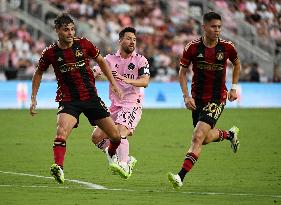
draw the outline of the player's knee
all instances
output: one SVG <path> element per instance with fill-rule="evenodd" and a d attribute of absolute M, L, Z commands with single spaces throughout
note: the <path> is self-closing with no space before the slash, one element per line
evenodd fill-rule
<path fill-rule="evenodd" d="M 97 133 L 93 132 L 91 138 L 92 136 L 92 141 L 94 144 L 98 144 L 102 139 L 102 135 L 99 133 Z"/>
<path fill-rule="evenodd" d="M 200 130 L 194 130 L 192 139 L 192 143 L 195 144 L 199 144 L 200 143 L 201 144 L 204 138 L 204 132 Z"/>
<path fill-rule="evenodd" d="M 57 135 L 63 138 L 66 138 L 67 134 L 67 130 L 62 126 L 58 125 L 57 128 Z"/>
<path fill-rule="evenodd" d="M 112 142 L 116 141 L 120 141 L 121 140 L 121 136 L 119 131 L 116 126 L 116 129 L 112 130 L 110 136 L 111 141 L 114 141 Z"/>
<path fill-rule="evenodd" d="M 204 145 L 209 144 L 212 140 L 212 134 L 209 132 L 204 139 L 203 143 L 202 144 Z"/>

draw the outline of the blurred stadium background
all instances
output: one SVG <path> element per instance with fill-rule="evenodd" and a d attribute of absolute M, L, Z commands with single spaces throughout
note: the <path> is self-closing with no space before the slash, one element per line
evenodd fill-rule
<path fill-rule="evenodd" d="M 135 26 L 138 32 L 138 51 L 147 57 L 150 64 L 152 81 L 158 85 L 152 97 L 163 102 L 171 97 L 165 95 L 159 87 L 167 87 L 166 85 L 177 81 L 179 58 L 187 42 L 201 35 L 200 25 L 203 12 L 214 10 L 222 14 L 223 18 L 223 28 L 222 37 L 231 40 L 236 44 L 242 64 L 240 79 L 241 85 L 241 101 L 240 106 L 244 107 L 243 99 L 254 102 L 260 101 L 260 99 L 253 99 L 257 92 L 256 87 L 263 90 L 259 94 L 267 94 L 272 93 L 268 100 L 275 103 L 267 103 L 253 104 L 252 107 L 281 107 L 280 85 L 281 63 L 281 2 L 277 0 L 179 0 L 172 1 L 162 0 L 146 1 L 142 0 L 21 0 L 0 0 L 0 81 L 1 85 L 0 96 L 6 104 L 1 104 L 0 108 L 26 107 L 16 105 L 19 101 L 28 104 L 28 95 L 30 91 L 29 81 L 32 77 L 37 62 L 43 49 L 57 39 L 53 27 L 53 22 L 56 16 L 62 12 L 69 12 L 75 19 L 78 36 L 85 36 L 94 42 L 101 50 L 103 55 L 116 51 L 118 44 L 118 33 L 123 26 Z M 55 77 L 52 68 L 42 76 L 44 81 L 54 83 Z M 227 82 L 231 81 L 231 69 L 227 69 Z M 256 84 L 251 84 L 250 89 L 242 87 L 249 82 Z M 144 107 L 156 107 L 150 103 L 146 102 Z M 46 96 L 53 97 L 51 89 Z M 180 107 L 180 105 L 167 105 L 167 107 Z M 180 96 L 180 90 L 176 90 L 176 96 Z M 245 107 L 251 107 L 251 104 L 246 103 Z M 7 84 L 11 79 L 14 84 Z M 107 93 L 102 89 L 99 93 Z M 272 83 L 277 83 L 273 87 Z"/>
<path fill-rule="evenodd" d="M 281 153 L 280 149 L 281 93 L 280 71 L 281 59 L 281 0 L 110 0 L 0 0 L 0 122 L 1 126 L 0 139 L 0 204 L 115 204 L 158 204 L 197 204 L 232 205 L 281 204 L 281 180 L 280 169 Z M 48 170 L 52 160 L 52 142 L 56 125 L 56 109 L 57 105 L 54 101 L 56 88 L 55 76 L 51 67 L 43 76 L 43 81 L 38 94 L 38 108 L 47 110 L 39 110 L 36 118 L 31 118 L 27 109 L 30 103 L 31 79 L 42 50 L 57 38 L 53 28 L 53 19 L 62 12 L 68 12 L 75 18 L 78 36 L 85 36 L 91 40 L 100 48 L 103 55 L 116 50 L 119 29 L 125 26 L 135 26 L 138 32 L 138 51 L 147 57 L 150 64 L 152 80 L 148 88 L 144 89 L 145 95 L 144 107 L 154 109 L 144 109 L 142 120 L 130 142 L 131 152 L 139 160 L 131 180 L 123 181 L 107 172 L 107 163 L 104 155 L 92 145 L 89 137 L 92 130 L 86 118 L 81 116 L 79 128 L 74 130 L 69 139 L 65 173 L 68 180 L 64 185 L 58 185 L 49 178 Z M 227 104 L 227 108 L 246 108 L 244 109 L 226 109 L 218 123 L 221 128 L 228 128 L 234 124 L 241 128 L 241 148 L 238 154 L 233 155 L 226 141 L 219 144 L 212 143 L 203 153 L 181 191 L 173 191 L 167 181 L 166 174 L 169 170 L 176 172 L 182 162 L 192 131 L 190 112 L 185 110 L 179 85 L 177 81 L 179 58 L 187 42 L 201 35 L 200 25 L 203 12 L 214 10 L 221 13 L 223 17 L 223 28 L 222 37 L 231 40 L 236 44 L 242 64 L 239 86 L 239 101 Z M 101 97 L 109 106 L 107 81 L 97 81 L 97 87 Z M 227 86 L 231 84 L 231 66 L 227 71 Z M 95 190 L 96 183 L 106 188 L 102 190 Z"/>
<path fill-rule="evenodd" d="M 70 13 L 75 18 L 77 26 L 77 35 L 86 36 L 99 46 L 104 54 L 115 51 L 119 30 L 125 26 L 135 26 L 139 34 L 138 51 L 149 58 L 152 75 L 154 81 L 168 82 L 177 80 L 178 59 L 187 42 L 201 35 L 200 25 L 202 14 L 207 11 L 212 10 L 220 12 L 223 17 L 223 38 L 232 40 L 237 46 L 243 66 L 240 81 L 263 82 L 280 82 L 281 42 L 281 2 L 277 0 L 179 0 L 172 1 L 164 0 L 145 1 L 141 0 L 14 0 L 0 0 L 0 80 L 7 80 L 14 79 L 23 80 L 31 78 L 36 63 L 44 47 L 56 40 L 56 35 L 53 29 L 53 19 L 63 11 Z M 45 79 L 52 80 L 54 76 L 51 68 Z"/>

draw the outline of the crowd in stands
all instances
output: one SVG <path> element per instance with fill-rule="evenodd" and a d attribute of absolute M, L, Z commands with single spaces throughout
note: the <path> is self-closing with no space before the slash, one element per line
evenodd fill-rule
<path fill-rule="evenodd" d="M 27 29 L 27 25 L 19 22 L 16 18 L 11 15 L 6 14 L 4 15 L 0 15 L 0 72 L 5 73 L 7 79 L 13 79 L 18 76 L 23 76 L 31 80 L 31 78 L 35 69 L 35 66 L 39 59 L 42 52 L 46 45 L 45 40 L 43 36 L 36 40 L 32 38 L 30 33 Z M 3 74 L 0 79 L 3 80 Z"/>
<path fill-rule="evenodd" d="M 81 21 L 88 22 L 94 28 L 93 32 L 99 32 L 107 35 L 109 41 L 118 43 L 118 33 L 122 27 L 129 26 L 134 26 L 138 32 L 138 40 L 137 44 L 138 52 L 144 54 L 148 59 L 150 64 L 152 79 L 156 81 L 162 81 L 167 82 L 176 80 L 178 73 L 178 61 L 187 42 L 201 35 L 200 23 L 184 14 L 188 9 L 188 4 L 186 0 L 178 0 L 173 2 L 161 0 L 148 1 L 142 0 L 69 0 L 47 0 L 54 6 L 70 14 Z M 25 24 L 20 22 L 10 15 L 0 15 L 0 67 L 5 66 L 23 73 L 30 77 L 34 71 L 34 66 L 40 56 L 42 49 L 50 42 L 45 42 L 43 36 L 36 40 L 32 38 Z M 276 41 L 277 45 L 281 45 L 281 5 L 280 1 L 268 0 L 237 0 L 233 1 L 221 0 L 213 0 L 214 4 L 219 8 L 223 8 L 226 13 L 229 12 L 237 18 L 243 19 L 256 27 L 258 36 L 269 41 L 272 39 Z M 263 69 L 255 62 L 244 62 L 241 74 L 241 80 L 247 81 L 264 82 L 272 80 L 267 78 Z M 226 14 L 223 17 L 228 27 L 234 32 L 237 26 Z M 103 55 L 114 52 L 114 48 L 106 47 Z M 275 81 L 280 81 L 280 75 L 277 68 Z M 51 24 L 54 17 L 51 14 L 47 19 Z"/>

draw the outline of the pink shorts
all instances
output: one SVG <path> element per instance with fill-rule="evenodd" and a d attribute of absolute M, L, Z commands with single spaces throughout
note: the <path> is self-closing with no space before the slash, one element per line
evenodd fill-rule
<path fill-rule="evenodd" d="M 112 106 L 109 108 L 111 115 L 112 118 L 116 124 L 120 124 L 125 126 L 131 132 L 130 134 L 131 136 L 133 132 L 141 118 L 142 112 L 142 108 L 140 107 L 126 107 Z"/>

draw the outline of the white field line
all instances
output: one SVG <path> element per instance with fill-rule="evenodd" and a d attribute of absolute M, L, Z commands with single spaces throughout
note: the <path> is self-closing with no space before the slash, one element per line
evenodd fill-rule
<path fill-rule="evenodd" d="M 80 181 L 81 180 L 69 179 L 65 179 L 65 181 L 69 181 L 75 183 L 83 185 L 88 188 L 97 189 L 107 189 L 106 187 L 99 185 L 88 182 Z M 23 173 L 11 172 L 0 171 L 0 173 L 7 174 L 17 175 L 22 176 L 26 176 L 39 178 L 52 179 L 53 179 L 53 177 L 49 177 L 37 175 Z"/>
<path fill-rule="evenodd" d="M 234 193 L 214 192 L 189 192 L 173 191 L 169 191 L 153 190 L 154 191 L 152 192 L 169 193 L 179 193 L 191 195 L 218 195 L 239 196 L 244 196 L 259 197 L 280 198 L 281 198 L 281 195 L 260 194 L 244 193 Z M 103 186 L 88 182 L 72 179 L 65 179 L 65 181 L 67 181 L 79 184 L 84 185 L 83 189 L 107 190 L 114 191 L 136 191 L 138 190 L 124 189 L 109 189 Z M 14 187 L 35 188 L 56 188 L 67 189 L 71 189 L 71 187 L 65 186 L 55 186 L 57 187 L 51 186 L 39 186 L 33 185 L 29 186 L 21 185 L 1 185 L 0 183 L 0 187 Z M 49 179 L 53 179 L 53 177 L 49 177 L 31 174 L 21 173 L 14 172 L 0 171 L 0 173 L 4 174 L 8 174 L 22 176 L 27 176 L 32 177 Z M 151 190 L 145 190 L 145 191 L 149 192 L 153 191 Z"/>

